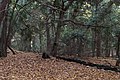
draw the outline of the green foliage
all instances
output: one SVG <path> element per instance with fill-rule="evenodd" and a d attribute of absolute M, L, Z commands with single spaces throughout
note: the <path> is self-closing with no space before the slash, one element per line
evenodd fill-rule
<path fill-rule="evenodd" d="M 77 29 L 73 30 L 72 29 L 68 29 L 64 31 L 62 35 L 64 35 L 62 37 L 62 41 L 65 43 L 71 40 L 77 38 L 75 39 L 80 39 L 81 41 L 85 40 L 84 35 L 82 31 Z"/>
<path fill-rule="evenodd" d="M 74 0 L 72 4 L 72 5 L 69 6 L 68 10 L 64 12 L 63 24 L 62 26 L 61 35 L 59 36 L 62 36 L 60 40 L 64 43 L 67 43 L 67 41 L 71 40 L 76 38 L 83 41 L 86 41 L 88 46 L 92 46 L 91 44 L 93 41 L 93 32 L 94 27 L 90 26 L 89 29 L 87 29 L 85 28 L 89 26 L 84 26 L 68 22 L 64 24 L 64 21 L 67 17 L 68 21 L 69 19 L 75 22 L 76 23 L 78 22 L 84 25 L 93 25 L 95 26 L 97 22 L 98 27 L 99 26 L 105 26 L 101 28 L 101 33 L 100 33 L 103 39 L 109 38 L 107 39 L 111 40 L 111 45 L 115 44 L 116 40 L 114 40 L 117 33 L 120 32 L 120 10 L 119 3 L 115 1 L 114 4 L 109 0 Z M 46 48 L 47 41 L 46 28 L 49 27 L 50 31 L 49 29 L 50 40 L 52 44 L 54 40 L 57 27 L 57 25 L 59 22 L 59 14 L 61 10 L 62 12 L 61 7 L 63 6 L 62 1 L 64 2 L 64 7 L 68 5 L 71 0 L 38 0 L 34 1 L 30 0 L 19 0 L 14 11 L 13 18 L 12 26 L 14 26 L 13 30 L 13 34 L 23 35 L 24 36 L 30 40 L 31 36 L 35 36 L 37 34 L 41 36 L 39 38 L 41 42 L 40 43 L 44 46 L 41 48 Z M 11 17 L 10 15 L 12 15 L 13 7 L 15 4 L 16 0 L 12 0 L 9 9 L 9 18 Z M 102 40 L 102 46 L 106 45 L 105 44 L 105 40 Z"/>

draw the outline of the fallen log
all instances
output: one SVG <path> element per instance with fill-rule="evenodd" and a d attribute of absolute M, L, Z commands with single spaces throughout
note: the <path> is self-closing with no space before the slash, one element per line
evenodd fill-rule
<path fill-rule="evenodd" d="M 87 62 L 78 58 L 68 58 L 64 57 L 56 56 L 57 59 L 61 59 L 66 61 L 79 63 L 84 65 L 92 67 L 96 67 L 98 69 L 110 70 L 111 71 L 120 72 L 120 68 L 119 68 L 115 66 L 111 66 L 107 65 L 97 64 L 89 62 Z"/>

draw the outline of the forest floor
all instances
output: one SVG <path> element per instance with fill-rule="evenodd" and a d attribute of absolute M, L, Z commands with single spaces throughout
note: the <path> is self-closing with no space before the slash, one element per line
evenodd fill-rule
<path fill-rule="evenodd" d="M 17 54 L 16 55 L 12 55 L 10 52 L 8 55 L 8 57 L 4 58 L 0 58 L 0 80 L 120 80 L 120 73 L 118 72 L 111 71 L 107 71 L 102 69 L 98 69 L 94 67 L 91 67 L 80 64 L 73 62 L 68 62 L 66 61 L 53 58 L 49 59 L 42 59 L 40 55 L 32 53 L 17 52 Z M 111 59 L 106 59 L 98 58 L 100 59 L 92 58 L 86 58 L 85 60 L 95 63 L 105 64 L 106 60 L 113 65 L 115 64 L 115 61 Z"/>

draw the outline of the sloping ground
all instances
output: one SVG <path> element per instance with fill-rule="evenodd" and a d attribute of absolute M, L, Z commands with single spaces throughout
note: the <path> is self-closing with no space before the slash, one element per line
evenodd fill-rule
<path fill-rule="evenodd" d="M 72 62 L 68 62 L 63 60 L 59 60 L 54 58 L 46 60 L 42 59 L 40 55 L 31 53 L 21 53 L 19 52 L 18 54 L 14 55 L 9 54 L 7 58 L 0 59 L 0 80 L 120 80 L 120 73 L 109 71 L 108 71 L 97 69 L 93 67 L 86 66 Z"/>

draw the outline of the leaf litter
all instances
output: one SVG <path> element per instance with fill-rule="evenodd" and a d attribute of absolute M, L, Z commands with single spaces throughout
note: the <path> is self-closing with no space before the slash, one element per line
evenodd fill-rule
<path fill-rule="evenodd" d="M 91 67 L 76 63 L 72 62 L 68 62 L 66 61 L 53 58 L 51 59 L 43 59 L 42 60 L 41 55 L 30 52 L 22 52 L 18 51 L 16 55 L 8 54 L 8 57 L 4 58 L 0 58 L 0 80 L 120 80 L 120 73 L 115 72 L 111 71 L 108 71 Z"/>

